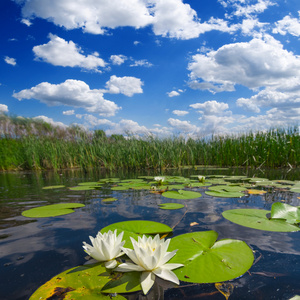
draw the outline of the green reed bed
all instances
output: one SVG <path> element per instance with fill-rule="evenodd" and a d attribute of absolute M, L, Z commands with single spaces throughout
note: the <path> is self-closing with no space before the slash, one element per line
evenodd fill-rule
<path fill-rule="evenodd" d="M 76 127 L 69 127 L 64 129 L 55 127 L 40 121 L 33 122 L 29 119 L 15 121 L 11 118 L 6 117 L 5 122 L 11 122 L 3 124 L 3 120 L 0 119 L 0 170 L 8 170 L 27 169 L 31 170 L 44 169 L 51 169 L 103 167 L 110 169 L 123 168 L 135 169 L 153 168 L 157 169 L 179 167 L 189 165 L 242 166 L 249 167 L 295 167 L 300 165 L 300 144 L 299 127 L 283 129 L 271 129 L 266 132 L 260 132 L 237 135 L 219 136 L 215 135 L 209 138 L 189 139 L 183 137 L 161 138 L 151 137 L 138 138 L 131 136 L 113 135 L 108 138 L 102 130 L 97 130 L 93 132 L 84 131 Z"/>

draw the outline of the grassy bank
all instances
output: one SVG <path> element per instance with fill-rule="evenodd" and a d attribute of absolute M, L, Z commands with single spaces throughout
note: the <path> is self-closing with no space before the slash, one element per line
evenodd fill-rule
<path fill-rule="evenodd" d="M 213 136 L 208 139 L 200 138 L 195 140 L 178 137 L 160 139 L 152 137 L 141 139 L 133 137 L 125 138 L 120 135 L 114 135 L 107 137 L 103 131 L 99 130 L 92 132 L 87 132 L 77 127 L 59 128 L 37 120 L 16 118 L 1 116 L 0 121 L 0 170 L 19 170 L 50 169 L 103 167 L 112 169 L 117 168 L 166 168 L 190 165 L 244 166 L 251 167 L 296 167 L 300 165 L 300 139 L 298 127 L 283 129 L 271 129 L 267 132 L 249 133 L 241 135 L 221 136 Z"/>

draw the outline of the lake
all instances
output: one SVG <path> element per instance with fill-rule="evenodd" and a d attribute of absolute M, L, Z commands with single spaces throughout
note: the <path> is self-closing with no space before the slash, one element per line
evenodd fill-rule
<path fill-rule="evenodd" d="M 22 300 L 29 299 L 33 292 L 57 274 L 86 262 L 86 255 L 82 247 L 83 240 L 89 243 L 89 236 L 95 237 L 100 229 L 113 223 L 130 220 L 146 220 L 160 222 L 173 228 L 173 237 L 187 232 L 214 230 L 219 234 L 218 239 L 226 238 L 243 240 L 253 249 L 255 258 L 253 266 L 243 275 L 226 283 L 225 287 L 231 289 L 230 299 L 288 299 L 300 294 L 300 232 L 272 232 L 245 227 L 231 222 L 222 216 L 223 211 L 239 208 L 250 208 L 270 210 L 274 201 L 300 207 L 300 194 L 291 192 L 288 188 L 268 187 L 263 186 L 255 187 L 268 192 L 264 194 L 247 194 L 240 198 L 230 198 L 215 197 L 204 194 L 208 187 L 196 187 L 187 189 L 202 193 L 201 198 L 186 200 L 167 199 L 158 193 L 152 193 L 148 190 L 113 190 L 120 180 L 141 178 L 146 181 L 153 176 L 179 176 L 195 180 L 197 175 L 202 175 L 209 179 L 217 175 L 236 176 L 242 175 L 248 178 L 261 177 L 271 180 L 285 180 L 300 181 L 300 174 L 299 170 L 260 170 L 197 168 L 184 168 L 180 170 L 170 170 L 162 172 L 147 171 L 131 172 L 121 170 L 113 172 L 102 170 L 93 170 L 85 171 L 77 170 L 6 173 L 0 173 L 0 282 L 1 300 Z M 123 296 L 129 299 L 226 299 L 217 289 L 214 283 L 204 284 L 186 283 L 182 282 L 178 287 L 154 288 L 146 298 L 140 292 Z M 83 203 L 85 207 L 76 209 L 74 213 L 57 217 L 39 218 L 28 218 L 21 215 L 27 209 L 43 205 L 68 202 Z M 120 178 L 113 182 L 108 182 L 98 189 L 78 191 L 68 189 L 84 182 L 94 182 L 106 178 Z M 165 210 L 159 208 L 159 203 L 184 203 L 185 209 Z M 64 188 L 46 190 L 42 187 L 64 185 Z M 106 202 L 102 200 L 112 197 L 118 200 Z M 62 299 L 57 296 L 50 299 Z"/>

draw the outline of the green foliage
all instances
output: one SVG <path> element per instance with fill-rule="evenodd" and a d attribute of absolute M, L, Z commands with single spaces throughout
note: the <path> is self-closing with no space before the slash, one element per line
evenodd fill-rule
<path fill-rule="evenodd" d="M 108 169 L 126 168 L 131 169 L 140 169 L 149 168 L 160 169 L 187 166 L 206 165 L 226 166 L 267 167 L 297 167 L 300 163 L 300 139 L 298 127 L 283 129 L 271 129 L 266 132 L 249 133 L 241 135 L 214 136 L 207 138 L 190 139 L 186 140 L 182 137 L 165 138 L 161 139 L 152 136 L 139 138 L 130 135 L 126 138 L 122 135 L 113 135 L 108 138 L 103 130 L 96 130 L 92 132 L 85 131 L 76 126 L 64 128 L 56 127 L 41 121 L 25 118 L 17 118 L 2 116 L 0 120 L 0 170 L 25 169 L 37 170 L 42 169 L 58 169 L 79 167 L 85 169 L 92 167 L 104 167 Z"/>

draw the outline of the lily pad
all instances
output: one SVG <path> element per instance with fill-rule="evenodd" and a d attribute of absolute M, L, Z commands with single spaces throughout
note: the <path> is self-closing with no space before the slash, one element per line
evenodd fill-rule
<path fill-rule="evenodd" d="M 240 198 L 246 195 L 240 192 L 235 192 L 219 191 L 205 191 L 205 194 L 209 195 L 209 196 L 225 198 Z"/>
<path fill-rule="evenodd" d="M 196 192 L 192 191 L 181 190 L 175 191 L 171 190 L 173 191 L 168 191 L 163 193 L 162 196 L 169 198 L 183 200 L 194 199 L 198 198 L 202 196 L 201 193 Z"/>
<path fill-rule="evenodd" d="M 117 201 L 119 199 L 112 197 L 108 198 L 106 198 L 102 200 L 102 202 L 107 203 L 109 203 Z"/>
<path fill-rule="evenodd" d="M 221 191 L 232 192 L 239 192 L 247 190 L 247 189 L 238 185 L 215 185 L 217 186 L 213 186 L 208 188 L 209 190 L 221 192 Z"/>
<path fill-rule="evenodd" d="M 64 185 L 57 185 L 53 186 L 48 186 L 41 188 L 45 190 L 50 189 L 56 189 L 63 188 L 66 186 Z"/>
<path fill-rule="evenodd" d="M 167 234 L 173 231 L 172 228 L 164 224 L 157 222 L 152 221 L 136 220 L 133 221 L 126 221 L 122 222 L 114 223 L 101 229 L 100 232 L 103 233 L 110 231 L 108 230 L 114 231 L 116 228 L 118 234 L 124 231 L 124 235 L 123 238 L 126 242 L 124 246 L 128 248 L 132 248 L 132 244 L 130 240 L 130 236 L 137 240 L 139 235 L 140 236 L 144 234 L 146 235 Z"/>
<path fill-rule="evenodd" d="M 162 203 L 164 204 L 159 204 L 159 208 L 162 209 L 173 210 L 180 209 L 184 207 L 184 205 L 179 203 Z"/>
<path fill-rule="evenodd" d="M 258 195 L 262 195 L 268 192 L 266 192 L 266 191 L 254 189 L 250 189 L 246 191 L 249 193 L 247 194 Z"/>
<path fill-rule="evenodd" d="M 232 210 L 227 210 L 222 213 L 223 217 L 232 222 L 243 226 L 260 230 L 270 231 L 277 232 L 287 232 L 300 231 L 299 227 L 288 223 L 284 220 L 276 219 L 269 220 L 266 215 L 271 211 L 256 209 L 234 209 Z"/>
<path fill-rule="evenodd" d="M 300 207 L 295 207 L 284 203 L 278 202 L 277 202 L 273 204 L 271 208 L 271 218 L 272 220 L 277 219 L 283 219 L 287 221 L 285 222 L 292 224 L 296 224 L 300 222 Z"/>
<path fill-rule="evenodd" d="M 94 186 L 90 186 L 82 185 L 83 186 L 70 187 L 69 189 L 73 191 L 81 191 L 92 190 L 96 188 Z"/>
<path fill-rule="evenodd" d="M 296 193 L 300 193 L 300 187 L 298 188 L 291 188 L 290 191 Z"/>
<path fill-rule="evenodd" d="M 211 283 L 225 281 L 233 279 L 242 275 L 252 266 L 254 258 L 252 249 L 244 242 L 239 240 L 227 239 L 216 241 L 218 236 L 217 232 L 213 231 L 207 231 L 203 232 L 193 232 L 177 236 L 172 239 L 168 250 L 171 251 L 178 249 L 177 254 L 168 262 L 173 263 L 182 263 L 184 266 L 173 271 L 178 277 L 182 281 L 197 283 Z"/>
<path fill-rule="evenodd" d="M 101 289 L 107 284 L 115 280 L 116 275 L 107 271 L 102 263 L 98 263 L 96 264 L 80 266 L 65 271 L 54 277 L 35 291 L 33 295 L 28 300 L 53 299 L 58 299 L 54 294 L 60 292 L 61 294 L 61 299 L 78 299 L 101 300 L 99 299 L 107 300 L 111 299 L 110 295 L 103 294 Z M 123 284 L 119 291 L 123 293 L 137 291 L 141 289 L 138 281 L 133 279 L 137 276 L 131 272 L 121 276 Z M 114 299 L 118 300 L 127 299 L 120 295 L 115 295 Z M 127 285 L 125 284 L 127 280 Z"/>
<path fill-rule="evenodd" d="M 77 208 L 86 206 L 84 204 L 76 203 L 59 203 L 61 204 L 56 204 L 43 206 L 30 209 L 23 212 L 22 213 L 23 216 L 28 217 L 35 218 L 52 217 L 69 214 L 74 212 L 73 208 Z"/>

